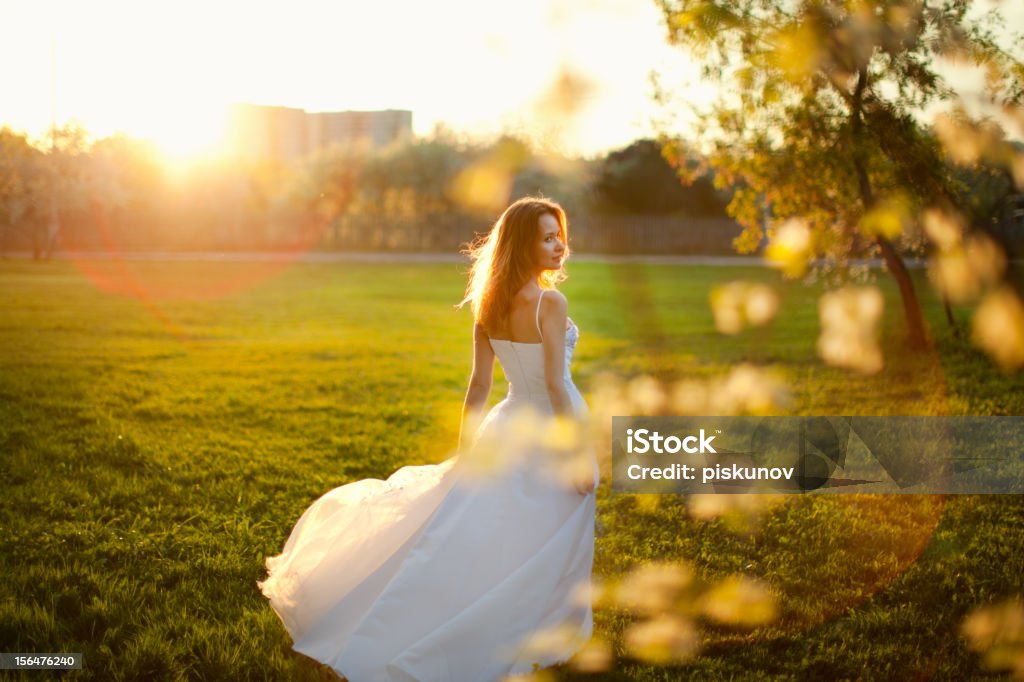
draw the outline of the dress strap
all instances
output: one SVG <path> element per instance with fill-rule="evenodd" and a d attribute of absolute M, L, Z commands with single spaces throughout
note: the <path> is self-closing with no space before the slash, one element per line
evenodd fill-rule
<path fill-rule="evenodd" d="M 541 306 L 541 302 L 544 294 L 546 290 L 542 289 L 538 298 L 538 302 L 535 316 L 536 328 L 543 342 L 543 334 L 539 322 L 539 315 Z"/>

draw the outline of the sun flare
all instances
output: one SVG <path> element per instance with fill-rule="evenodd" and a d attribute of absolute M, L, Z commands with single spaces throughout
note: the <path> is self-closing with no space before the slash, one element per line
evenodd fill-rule
<path fill-rule="evenodd" d="M 128 131 L 135 136 L 152 140 L 166 159 L 171 162 L 182 163 L 206 157 L 220 155 L 226 151 L 227 117 L 227 107 L 213 105 L 202 107 L 193 105 L 157 112 L 138 125 L 136 130 Z"/>

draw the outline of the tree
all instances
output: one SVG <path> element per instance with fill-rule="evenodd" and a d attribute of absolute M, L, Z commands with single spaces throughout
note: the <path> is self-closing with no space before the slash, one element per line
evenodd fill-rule
<path fill-rule="evenodd" d="M 746 228 L 736 244 L 739 251 L 750 252 L 762 241 L 762 221 L 767 208 L 770 231 L 788 218 L 801 217 L 815 238 L 812 252 L 841 260 L 855 254 L 880 254 L 899 287 L 909 339 L 913 347 L 925 344 L 924 324 L 917 295 L 901 253 L 917 245 L 916 217 L 924 206 L 956 207 L 957 197 L 952 172 L 935 137 L 916 119 L 921 110 L 938 102 L 956 100 L 957 94 L 935 68 L 937 57 L 962 57 L 986 68 L 988 98 L 1002 107 L 1020 106 L 1024 92 L 1024 65 L 1001 46 L 992 29 L 998 14 L 979 20 L 968 19 L 969 0 L 945 0 L 938 5 L 912 0 L 657 0 L 664 14 L 670 43 L 692 50 L 703 61 L 705 75 L 733 85 L 704 117 L 704 130 L 713 130 L 708 162 L 715 170 L 718 185 L 736 189 L 728 210 Z M 678 144 L 666 152 L 679 155 Z"/>
<path fill-rule="evenodd" d="M 20 235 L 37 245 L 41 238 L 37 233 L 43 223 L 43 208 L 46 185 L 43 155 L 39 150 L 32 146 L 24 135 L 16 133 L 5 127 L 0 132 L 0 242 L 7 244 L 13 235 Z"/>
<path fill-rule="evenodd" d="M 967 167 L 957 168 L 958 192 L 965 219 L 974 229 L 989 232 L 1001 242 L 1004 249 L 1010 254 L 1015 254 L 1022 246 L 1020 235 L 1015 234 L 1008 215 L 1019 195 L 1012 173 L 1007 168 L 984 162 Z M 1024 159 L 1024 143 L 1010 144 L 1019 156 Z"/>
<path fill-rule="evenodd" d="M 62 226 L 68 222 L 84 222 L 81 215 L 89 208 L 91 196 L 89 157 L 90 141 L 88 133 L 78 124 L 71 123 L 62 127 L 51 129 L 47 136 L 45 152 L 45 179 L 49 205 L 45 231 L 36 230 L 33 247 L 34 257 L 51 258 L 61 238 Z"/>
<path fill-rule="evenodd" d="M 603 160 L 594 188 L 597 205 L 604 211 L 642 214 L 662 214 L 682 212 L 692 216 L 723 215 L 725 202 L 717 195 L 709 177 L 700 177 L 685 185 L 681 183 L 676 172 L 663 156 L 661 144 L 651 139 L 640 139 L 621 149 L 610 152 Z"/>
<path fill-rule="evenodd" d="M 307 157 L 292 178 L 289 194 L 292 202 L 307 214 L 315 226 L 323 225 L 333 231 L 332 241 L 339 244 L 340 219 L 348 210 L 354 199 L 358 186 L 360 171 L 365 164 L 364 154 L 357 150 L 338 147 L 332 147 Z"/>

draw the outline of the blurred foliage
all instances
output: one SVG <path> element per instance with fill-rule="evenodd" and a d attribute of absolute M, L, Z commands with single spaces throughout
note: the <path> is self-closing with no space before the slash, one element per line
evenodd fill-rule
<path fill-rule="evenodd" d="M 825 257 L 825 264 L 844 266 L 850 258 L 880 255 L 900 285 L 908 333 L 915 346 L 924 342 L 923 322 L 917 295 L 902 259 L 906 253 L 923 253 L 925 245 L 917 218 L 927 206 L 971 214 L 981 222 L 1002 201 L 999 188 L 988 189 L 994 197 L 971 202 L 952 163 L 980 163 L 1015 174 L 1023 165 L 994 122 L 974 122 L 957 107 L 934 132 L 917 118 L 926 107 L 959 99 L 935 66 L 938 59 L 969 61 L 984 71 L 986 99 L 1019 118 L 1024 92 L 1024 65 L 998 38 L 999 13 L 995 10 L 979 19 L 969 17 L 967 0 L 930 5 L 914 0 L 802 0 L 795 2 L 752 0 L 657 0 L 666 20 L 669 43 L 685 48 L 702 62 L 705 77 L 725 83 L 720 99 L 701 114 L 699 127 L 706 132 L 706 163 L 692 169 L 680 164 L 680 174 L 691 180 L 713 169 L 716 186 L 735 190 L 728 211 L 746 228 L 735 244 L 739 252 L 752 252 L 790 219 L 800 218 L 815 236 L 807 258 Z M 693 153 L 683 141 L 668 141 L 667 158 L 685 158 Z M 971 180 L 985 187 L 984 170 Z M 1019 191 L 1022 177 L 1012 175 Z"/>
<path fill-rule="evenodd" d="M 334 248 L 389 248 L 400 242 L 404 247 L 453 250 L 489 223 L 514 196 L 542 193 L 556 198 L 572 212 L 586 207 L 591 183 L 589 162 L 538 152 L 519 139 L 506 136 L 489 143 L 464 141 L 441 129 L 430 137 L 403 141 L 382 149 L 332 146 L 293 162 L 270 159 L 213 157 L 175 165 L 167 163 L 150 143 L 120 135 L 92 141 L 80 127 L 57 128 L 50 139 L 35 141 L 8 129 L 0 129 L 0 249 L 32 248 L 37 258 L 49 257 L 55 249 L 165 249 L 321 247 Z"/>
<path fill-rule="evenodd" d="M 1024 602 L 1019 596 L 1001 603 L 980 607 L 971 612 L 962 625 L 961 632 L 968 642 L 970 648 L 982 654 L 983 663 L 987 669 L 995 671 L 1008 671 L 1014 679 L 1024 679 Z"/>
<path fill-rule="evenodd" d="M 110 201 L 117 201 L 121 196 L 117 182 L 116 171 L 101 154 L 93 164 L 86 163 L 85 153 L 90 143 L 84 130 L 74 124 L 52 131 L 45 141 L 45 151 L 35 148 L 24 136 L 0 128 L 0 229 L 19 232 L 37 257 L 51 254 L 58 236 L 61 215 L 80 215 L 92 208 L 90 193 L 96 191 L 105 193 Z"/>
<path fill-rule="evenodd" d="M 728 199 L 715 189 L 709 177 L 702 177 L 687 185 L 681 183 L 678 175 L 662 154 L 661 145 L 653 139 L 640 139 L 621 149 L 612 151 L 602 160 L 594 186 L 594 200 L 600 210 L 616 213 L 653 214 L 676 213 L 689 216 L 724 216 Z"/>

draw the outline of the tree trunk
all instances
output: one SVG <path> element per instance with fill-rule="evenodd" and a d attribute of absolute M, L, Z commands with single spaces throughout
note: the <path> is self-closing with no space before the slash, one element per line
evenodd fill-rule
<path fill-rule="evenodd" d="M 927 346 L 922 313 L 912 280 L 904 262 L 890 241 L 880 235 L 877 240 L 882 252 L 883 259 L 887 267 L 896 280 L 900 291 L 908 332 L 908 340 L 912 348 L 919 349 Z"/>
<path fill-rule="evenodd" d="M 959 331 L 951 306 L 949 298 L 943 293 L 942 298 L 944 311 L 948 325 L 952 329 L 954 337 L 959 338 Z"/>
<path fill-rule="evenodd" d="M 32 226 L 31 237 L 33 261 L 39 261 L 42 259 L 43 251 L 43 241 L 44 237 L 43 232 L 44 226 L 40 223 L 34 223 Z"/>
<path fill-rule="evenodd" d="M 900 292 L 908 334 L 908 342 L 911 348 L 918 349 L 927 346 L 922 312 L 911 277 L 902 258 L 888 239 L 880 235 L 875 238 L 880 247 L 885 264 L 897 283 Z M 850 109 L 851 115 L 851 131 L 853 155 L 860 196 L 865 213 L 871 210 L 876 202 L 867 171 L 867 165 L 864 158 L 862 110 L 863 94 L 866 88 L 868 76 L 866 68 L 862 68 L 859 73 Z"/>
<path fill-rule="evenodd" d="M 56 245 L 61 226 L 57 204 L 55 196 L 51 196 L 50 205 L 49 221 L 48 221 L 46 238 L 43 250 L 43 258 L 48 261 L 52 258 Z"/>

